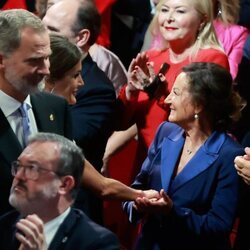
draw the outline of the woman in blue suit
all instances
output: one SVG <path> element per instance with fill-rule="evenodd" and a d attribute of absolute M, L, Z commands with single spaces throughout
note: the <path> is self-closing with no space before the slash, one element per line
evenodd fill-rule
<path fill-rule="evenodd" d="M 230 249 L 229 235 L 235 218 L 238 198 L 238 179 L 234 164 L 235 155 L 243 155 L 245 151 L 226 132 L 230 124 L 239 117 L 242 104 L 241 98 L 232 90 L 232 79 L 229 72 L 214 63 L 192 63 L 184 68 L 177 78 L 171 92 L 165 100 L 170 109 L 169 122 L 162 123 L 159 128 L 140 172 L 137 176 L 132 186 L 141 189 L 147 189 L 151 188 L 159 191 L 161 197 L 157 199 L 137 198 L 135 202 L 124 202 L 124 209 L 128 214 L 131 222 L 136 222 L 143 218 L 142 229 L 136 244 L 136 249 L 162 249 L 223 250 Z"/>

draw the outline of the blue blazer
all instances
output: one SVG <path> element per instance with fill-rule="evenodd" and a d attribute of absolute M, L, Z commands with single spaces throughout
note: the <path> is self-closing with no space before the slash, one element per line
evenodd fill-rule
<path fill-rule="evenodd" d="M 154 189 L 159 191 L 163 188 L 173 201 L 173 208 L 171 212 L 167 217 L 159 214 L 154 214 L 144 217 L 142 230 L 137 243 L 137 249 L 195 249 L 199 250 L 209 249 L 213 250 L 218 249 L 230 249 L 229 240 L 229 236 L 234 220 L 236 212 L 238 197 L 238 177 L 234 165 L 234 159 L 236 155 L 243 155 L 243 149 L 226 134 L 215 131 L 201 147 L 178 175 L 174 176 L 175 169 L 178 163 L 185 140 L 183 129 L 174 124 L 164 122 L 159 128 L 140 172 L 137 176 L 132 186 L 139 189 Z M 132 222 L 136 222 L 144 216 L 136 212 L 132 206 L 134 202 L 126 202 L 123 207 L 129 215 Z"/>
<path fill-rule="evenodd" d="M 90 220 L 84 213 L 79 210 L 75 209 L 71 209 L 70 213 L 65 219 L 58 229 L 50 245 L 49 246 L 48 250 L 115 250 L 120 250 L 119 242 L 117 238 L 113 233 Z M 0 249 L 3 250 L 16 250 L 19 248 L 20 242 L 16 239 L 15 234 L 16 230 L 15 225 L 20 218 L 20 213 L 14 211 L 0 217 L 0 236 L 1 234 Z"/>

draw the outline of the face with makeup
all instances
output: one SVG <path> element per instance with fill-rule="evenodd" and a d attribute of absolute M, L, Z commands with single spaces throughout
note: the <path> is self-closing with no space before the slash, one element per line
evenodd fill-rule
<path fill-rule="evenodd" d="M 81 65 L 81 61 L 78 62 L 78 63 L 69 70 L 59 79 L 52 80 L 48 79 L 47 79 L 45 84 L 47 85 L 46 88 L 48 90 L 52 93 L 63 97 L 67 100 L 70 105 L 71 103 L 71 105 L 76 103 L 76 95 L 79 88 L 84 84 L 83 80 L 81 76 L 81 71 L 82 67 Z"/>
<path fill-rule="evenodd" d="M 187 76 L 184 72 L 181 72 L 177 77 L 170 93 L 165 100 L 165 103 L 169 105 L 170 109 L 170 113 L 168 119 L 171 122 L 173 122 L 183 127 L 187 127 L 189 123 L 191 126 L 195 121 L 194 115 L 198 112 L 197 108 L 192 99 L 192 96 L 189 91 L 189 80 Z"/>
<path fill-rule="evenodd" d="M 164 39 L 170 43 L 176 42 L 186 44 L 192 44 L 195 42 L 199 30 L 202 25 L 202 17 L 200 13 L 196 10 L 192 1 L 186 0 L 166 0 L 161 3 L 161 5 L 158 16 L 158 21 L 160 29 L 161 34 Z"/>

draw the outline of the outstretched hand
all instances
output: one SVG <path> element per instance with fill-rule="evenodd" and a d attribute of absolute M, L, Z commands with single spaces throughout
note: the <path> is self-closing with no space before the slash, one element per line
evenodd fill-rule
<path fill-rule="evenodd" d="M 46 249 L 46 245 L 44 231 L 44 226 L 43 222 L 37 215 L 33 214 L 34 215 L 29 215 L 25 218 L 20 220 L 16 225 L 17 230 L 16 237 L 20 242 L 21 243 L 19 249 L 20 250 L 44 250 Z"/>
<path fill-rule="evenodd" d="M 144 197 L 140 197 L 136 199 L 134 204 L 134 208 L 140 212 L 149 213 L 159 213 L 167 215 L 171 211 L 173 204 L 172 200 L 169 197 L 164 191 L 163 189 L 160 191 L 159 198 L 154 198 L 156 197 L 150 198 Z"/>

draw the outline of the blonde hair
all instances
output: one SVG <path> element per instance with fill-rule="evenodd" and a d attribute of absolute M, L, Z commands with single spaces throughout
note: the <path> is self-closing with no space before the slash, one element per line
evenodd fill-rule
<path fill-rule="evenodd" d="M 240 7 L 239 0 L 218 0 L 218 8 L 217 12 L 218 12 L 220 8 L 221 12 L 219 15 L 219 16 L 223 22 L 223 23 L 228 24 L 228 23 L 231 24 L 237 23 L 239 17 L 239 13 Z"/>
<path fill-rule="evenodd" d="M 223 51 L 223 50 L 218 41 L 214 30 L 213 23 L 213 5 L 211 0 L 189 0 L 190 5 L 193 5 L 194 8 L 200 15 L 204 20 L 204 25 L 201 29 L 197 31 L 197 38 L 194 44 L 191 52 L 190 55 L 191 58 L 194 58 L 197 54 L 200 49 L 210 48 L 214 48 Z M 151 23 L 149 28 L 153 36 L 153 37 L 158 36 L 159 36 L 160 33 L 158 21 L 158 17 L 162 7 L 166 0 L 160 0 L 156 8 L 156 13 Z M 164 49 L 168 47 L 168 42 L 163 42 L 163 46 L 159 49 Z"/>

